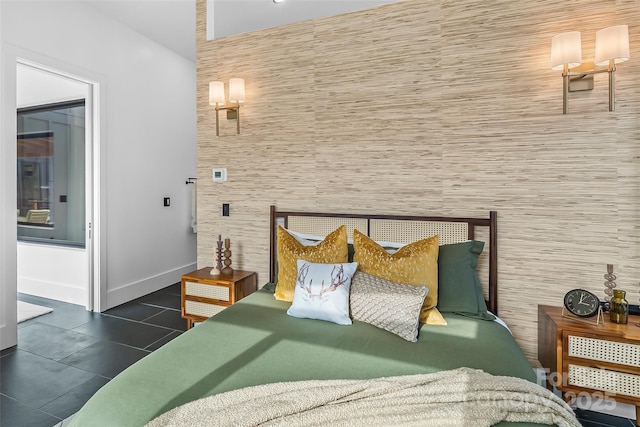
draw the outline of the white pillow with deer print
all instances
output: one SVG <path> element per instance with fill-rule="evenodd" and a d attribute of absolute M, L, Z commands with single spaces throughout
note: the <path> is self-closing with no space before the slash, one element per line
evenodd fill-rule
<path fill-rule="evenodd" d="M 351 279 L 357 268 L 357 263 L 344 263 L 328 264 L 314 263 L 298 259 L 297 264 L 298 274 L 292 304 L 286 313 L 292 317 L 323 320 L 342 325 L 351 325 L 349 305 L 349 299 Z"/>

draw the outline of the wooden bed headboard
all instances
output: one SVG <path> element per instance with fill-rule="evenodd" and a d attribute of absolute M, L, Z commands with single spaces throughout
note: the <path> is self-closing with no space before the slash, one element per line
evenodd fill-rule
<path fill-rule="evenodd" d="M 486 284 L 485 295 L 488 309 L 494 314 L 498 315 L 497 278 L 497 211 L 489 211 L 489 218 L 470 218 L 394 215 L 350 214 L 290 211 L 278 211 L 274 205 L 270 207 L 270 281 L 275 282 L 277 255 L 277 225 L 302 233 L 318 236 L 325 236 L 343 224 L 347 227 L 348 236 L 352 235 L 355 228 L 377 241 L 409 243 L 438 234 L 440 244 L 456 243 L 475 239 L 485 241 L 485 249 L 479 259 L 478 270 L 481 281 Z"/>

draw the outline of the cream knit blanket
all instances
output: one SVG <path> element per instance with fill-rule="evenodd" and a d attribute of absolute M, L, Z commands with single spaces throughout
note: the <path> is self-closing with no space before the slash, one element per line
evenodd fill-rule
<path fill-rule="evenodd" d="M 475 427 L 490 426 L 501 421 L 527 422 L 571 427 L 581 427 L 569 406 L 546 389 L 523 379 L 501 376 L 494 376 L 468 367 L 434 373 L 363 380 L 318 380 L 276 383 L 249 387 L 203 398 L 180 406 L 160 416 L 148 424 L 149 427 L 170 426 L 174 427 L 213 426 L 364 426 L 462 426 Z"/>

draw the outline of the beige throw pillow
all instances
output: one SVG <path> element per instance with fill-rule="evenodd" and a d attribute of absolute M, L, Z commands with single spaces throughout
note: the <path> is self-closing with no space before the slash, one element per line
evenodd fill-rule
<path fill-rule="evenodd" d="M 401 284 L 390 281 L 358 271 L 353 277 L 351 283 L 350 308 L 353 319 L 367 323 L 397 335 L 410 342 L 417 342 L 420 313 L 425 298 L 429 290 L 426 286 L 420 286 Z"/>

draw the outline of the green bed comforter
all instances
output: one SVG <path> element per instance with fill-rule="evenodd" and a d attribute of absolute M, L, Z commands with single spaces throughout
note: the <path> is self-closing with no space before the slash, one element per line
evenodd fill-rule
<path fill-rule="evenodd" d="M 390 333 L 361 322 L 346 327 L 319 320 L 299 319 L 285 315 L 290 303 L 275 300 L 269 287 L 265 287 L 180 336 L 122 372 L 96 393 L 74 417 L 70 426 L 142 426 L 159 415 L 184 403 L 210 395 L 243 387 L 276 382 L 317 379 L 360 379 L 433 372 L 463 367 L 479 368 L 491 374 L 513 376 L 535 381 L 534 371 L 507 329 L 495 322 L 445 314 L 448 326 L 422 326 L 417 343 L 408 342 Z"/>

